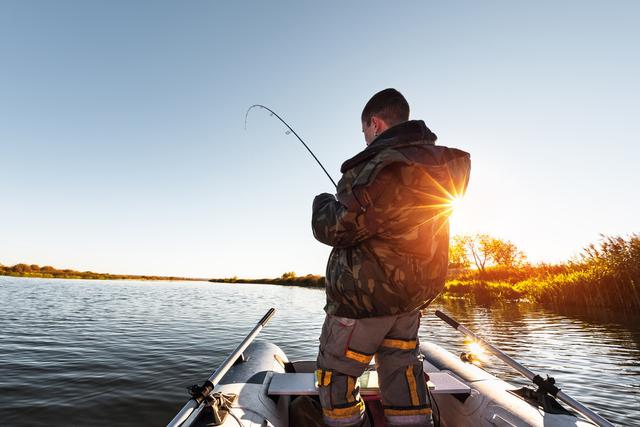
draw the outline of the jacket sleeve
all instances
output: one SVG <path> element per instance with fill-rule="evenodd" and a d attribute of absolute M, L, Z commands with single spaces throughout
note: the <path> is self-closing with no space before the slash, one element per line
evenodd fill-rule
<path fill-rule="evenodd" d="M 332 194 L 324 193 L 315 197 L 313 203 L 312 226 L 314 237 L 319 241 L 330 246 L 337 247 L 345 247 L 352 246 L 370 237 L 370 231 L 367 227 L 364 219 L 364 213 L 357 203 L 346 205 L 337 200 Z"/>
<path fill-rule="evenodd" d="M 344 196 L 338 201 L 334 195 L 326 193 L 316 196 L 313 202 L 312 226 L 314 237 L 319 241 L 332 247 L 349 247 L 374 237 L 387 219 L 386 215 L 381 215 L 381 210 L 373 207 L 383 196 L 394 188 L 390 181 L 394 180 L 393 173 L 389 170 L 381 171 L 372 184 L 368 186 L 355 189 L 353 193 Z"/>

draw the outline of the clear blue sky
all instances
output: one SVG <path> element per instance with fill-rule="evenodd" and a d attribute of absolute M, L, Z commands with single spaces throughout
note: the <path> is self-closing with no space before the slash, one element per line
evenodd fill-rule
<path fill-rule="evenodd" d="M 105 272 L 201 276 L 274 276 L 290 270 L 300 273 L 323 273 L 329 249 L 314 240 L 310 228 L 311 201 L 317 193 L 331 191 L 331 183 L 295 139 L 264 111 L 253 111 L 244 131 L 244 112 L 250 104 L 263 103 L 281 113 L 307 141 L 337 180 L 341 162 L 364 148 L 359 119 L 363 104 L 378 90 L 393 86 L 404 93 L 412 107 L 412 118 L 424 119 L 443 145 L 458 147 L 472 153 L 472 178 L 465 204 L 454 218 L 454 232 L 486 232 L 515 242 L 535 261 L 565 261 L 602 234 L 625 234 L 640 231 L 639 171 L 640 147 L 640 39 L 638 2 L 386 2 L 56 1 L 3 1 L 0 5 L 0 263 L 26 262 Z"/>

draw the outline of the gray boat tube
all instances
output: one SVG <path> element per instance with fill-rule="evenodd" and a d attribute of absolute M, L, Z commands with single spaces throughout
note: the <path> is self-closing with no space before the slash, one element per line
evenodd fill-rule
<path fill-rule="evenodd" d="M 586 417 L 597 425 L 603 427 L 614 427 L 614 425 L 604 418 L 578 401 L 569 396 L 554 385 L 554 382 L 544 379 L 519 363 L 489 342 L 479 336 L 440 310 L 436 310 L 435 315 L 455 329 L 467 336 L 479 342 L 491 353 L 521 374 L 530 380 L 541 389 L 565 403 L 578 412 Z"/>
<path fill-rule="evenodd" d="M 222 378 L 266 325 L 275 313 L 275 308 L 270 308 L 253 329 L 207 380 L 193 393 L 193 397 L 189 400 L 172 420 L 167 425 L 167 427 L 189 427 L 198 416 L 205 406 L 204 402 L 213 390 L 215 386 Z"/>

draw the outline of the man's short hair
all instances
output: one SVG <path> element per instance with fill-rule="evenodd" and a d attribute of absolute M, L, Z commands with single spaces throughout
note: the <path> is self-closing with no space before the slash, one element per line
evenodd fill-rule
<path fill-rule="evenodd" d="M 370 125 L 372 116 L 376 116 L 383 120 L 388 125 L 391 127 L 403 122 L 408 121 L 410 109 L 408 103 L 402 94 L 394 88 L 388 88 L 377 93 L 368 101 L 363 110 L 361 118 L 362 122 L 366 122 L 367 125 Z"/>

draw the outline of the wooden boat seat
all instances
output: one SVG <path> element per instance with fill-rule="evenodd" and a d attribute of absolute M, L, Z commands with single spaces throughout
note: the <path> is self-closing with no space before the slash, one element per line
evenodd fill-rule
<path fill-rule="evenodd" d="M 317 395 L 318 392 L 314 373 L 274 373 L 268 391 L 268 395 Z M 430 372 L 429 375 L 428 387 L 432 394 L 470 394 L 470 387 L 447 372 Z M 365 396 L 370 395 L 377 395 L 379 392 L 377 371 L 367 371 L 359 378 L 361 395 Z"/>

